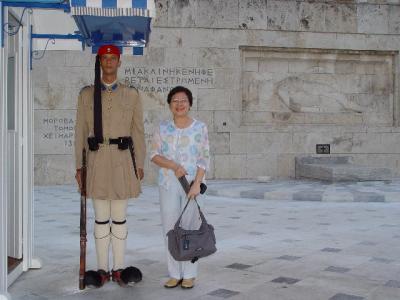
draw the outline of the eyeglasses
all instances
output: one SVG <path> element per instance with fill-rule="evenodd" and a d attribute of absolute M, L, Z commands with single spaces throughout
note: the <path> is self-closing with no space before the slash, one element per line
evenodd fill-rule
<path fill-rule="evenodd" d="M 170 102 L 175 105 L 180 104 L 187 104 L 189 101 L 187 99 L 183 99 L 179 100 L 177 99 L 175 99 Z"/>

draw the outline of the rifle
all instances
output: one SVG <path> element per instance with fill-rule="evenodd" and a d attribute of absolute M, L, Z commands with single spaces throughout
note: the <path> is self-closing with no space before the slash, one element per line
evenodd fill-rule
<path fill-rule="evenodd" d="M 86 261 L 86 244 L 87 240 L 86 223 L 86 192 L 86 150 L 84 147 L 82 158 L 81 179 L 80 204 L 81 202 L 80 211 L 80 258 L 79 281 L 79 289 L 82 290 L 86 287 L 85 281 Z"/>

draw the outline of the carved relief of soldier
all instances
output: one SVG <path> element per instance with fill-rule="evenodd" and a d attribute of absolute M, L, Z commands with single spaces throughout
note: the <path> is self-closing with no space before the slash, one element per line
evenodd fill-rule
<path fill-rule="evenodd" d="M 93 285 L 99 287 L 112 280 L 122 286 L 142 280 L 141 271 L 134 267 L 128 267 L 125 263 L 125 252 L 128 233 L 126 216 L 129 199 L 137 198 L 141 192 L 141 181 L 144 175 L 145 144 L 142 105 L 138 91 L 119 82 L 117 78 L 117 71 L 121 64 L 119 48 L 111 45 L 106 45 L 99 48 L 96 60 L 94 85 L 83 88 L 80 93 L 78 99 L 75 137 L 76 179 L 81 189 L 83 184 L 81 175 L 83 149 L 87 154 L 86 196 L 92 200 L 95 216 L 94 232 L 97 260 L 97 270 L 87 271 L 85 277 L 86 285 Z M 112 265 L 109 261 L 109 251 L 112 252 Z"/>

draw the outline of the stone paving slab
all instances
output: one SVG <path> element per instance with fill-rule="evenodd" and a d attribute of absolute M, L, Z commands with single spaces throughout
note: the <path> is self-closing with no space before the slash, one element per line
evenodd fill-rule
<path fill-rule="evenodd" d="M 323 181 L 303 180 L 276 180 L 268 182 L 258 182 L 249 180 L 245 181 L 238 180 L 236 181 L 209 181 L 208 186 L 208 195 L 237 198 L 247 198 L 271 200 L 300 201 L 335 202 L 400 202 L 400 179 L 383 182 L 382 181 L 358 182 L 336 182 L 332 183 Z"/>
<path fill-rule="evenodd" d="M 115 299 L 162 300 L 190 299 L 197 300 L 239 299 L 282 300 L 315 300 L 344 299 L 389 300 L 400 299 L 400 204 L 396 202 L 354 202 L 286 201 L 245 198 L 206 196 L 204 211 L 208 221 L 214 225 L 217 239 L 217 253 L 200 261 L 199 275 L 193 290 L 184 290 L 180 288 L 168 290 L 161 286 L 167 278 L 166 262 L 161 230 L 157 187 L 146 186 L 140 198 L 130 203 L 128 211 L 128 222 L 127 263 L 139 267 L 144 275 L 143 281 L 131 287 L 121 288 L 112 282 L 99 289 L 78 290 L 79 238 L 79 196 L 73 186 L 47 187 L 37 187 L 35 191 L 35 255 L 43 261 L 42 269 L 25 272 L 9 289 L 14 300 L 86 299 L 91 300 Z M 325 185 L 312 182 L 308 184 L 301 182 L 277 182 L 268 187 L 278 192 L 290 186 L 298 193 L 312 187 L 316 191 L 326 190 Z M 95 268 L 95 256 L 93 236 L 93 212 L 89 200 L 88 211 L 88 268 Z M 239 182 L 218 182 L 219 186 L 229 189 L 232 185 L 238 186 Z M 240 186 L 254 188 L 259 184 L 243 181 Z M 355 184 L 350 187 L 361 192 L 367 186 Z M 210 182 L 210 191 L 218 185 L 214 182 Z M 398 188 L 394 185 L 389 185 L 393 190 Z"/>

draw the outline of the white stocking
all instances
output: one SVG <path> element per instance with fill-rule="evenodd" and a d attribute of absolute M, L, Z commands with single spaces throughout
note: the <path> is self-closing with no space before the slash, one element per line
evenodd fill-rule
<path fill-rule="evenodd" d="M 97 200 L 93 199 L 93 203 L 95 214 L 95 218 L 94 233 L 96 249 L 97 257 L 97 261 L 98 269 L 101 269 L 107 272 L 109 271 L 109 256 L 110 234 L 110 226 L 109 222 L 110 216 L 110 200 Z"/>
<path fill-rule="evenodd" d="M 111 240 L 113 251 L 113 270 L 116 270 L 125 268 L 125 258 L 126 240 L 128 232 L 126 220 L 126 215 L 128 200 L 112 200 L 111 203 L 111 221 L 112 219 L 111 228 Z"/>

